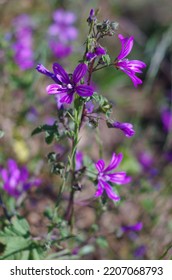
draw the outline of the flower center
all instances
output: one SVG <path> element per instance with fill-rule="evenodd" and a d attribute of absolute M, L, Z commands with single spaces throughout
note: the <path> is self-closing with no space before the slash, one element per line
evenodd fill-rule
<path fill-rule="evenodd" d="M 70 89 L 72 89 L 73 88 L 71 84 L 67 84 L 67 88 Z"/>

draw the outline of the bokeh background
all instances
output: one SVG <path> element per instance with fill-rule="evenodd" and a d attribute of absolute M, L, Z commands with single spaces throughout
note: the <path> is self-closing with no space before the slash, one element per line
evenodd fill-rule
<path fill-rule="evenodd" d="M 66 258 L 95 259 L 158 259 L 166 252 L 163 258 L 167 259 L 171 258 L 172 230 L 172 181 L 171 177 L 172 169 L 172 98 L 171 85 L 172 69 L 171 65 L 172 55 L 172 2 L 168 0 L 134 0 L 126 1 L 122 0 L 92 1 L 22 0 L 0 0 L 0 74 L 1 78 L 0 95 L 0 129 L 6 133 L 0 140 L 0 165 L 4 167 L 9 158 L 14 158 L 19 165 L 26 165 L 31 175 L 42 179 L 41 185 L 30 189 L 22 200 L 18 202 L 4 191 L 2 181 L 0 192 L 10 212 L 16 210 L 28 220 L 33 237 L 41 235 L 42 239 L 46 236 L 49 220 L 44 213 L 54 205 L 59 185 L 59 177 L 51 174 L 47 161 L 46 155 L 54 149 L 58 151 L 63 148 L 66 154 L 69 148 L 61 143 L 55 143 L 49 146 L 45 143 L 43 135 L 31 137 L 31 133 L 36 126 L 45 123 L 51 124 L 56 118 L 56 104 L 53 97 L 47 97 L 45 88 L 50 82 L 48 78 L 38 73 L 35 68 L 38 63 L 42 63 L 47 69 L 52 70 L 52 63 L 56 61 L 72 72 L 78 62 L 82 57 L 84 49 L 84 42 L 88 32 L 87 19 L 91 8 L 100 9 L 98 17 L 100 21 L 106 19 L 117 21 L 119 25 L 118 33 L 128 36 L 134 36 L 135 42 L 130 58 L 143 60 L 148 66 L 142 75 L 143 85 L 135 89 L 130 80 L 124 73 L 109 68 L 95 74 L 93 78 L 97 91 L 106 96 L 113 104 L 113 117 L 120 121 L 133 123 L 136 132 L 135 136 L 130 139 L 125 138 L 123 134 L 117 130 L 109 129 L 100 122 L 100 138 L 103 145 L 103 155 L 107 162 L 110 160 L 112 152 L 122 152 L 125 156 L 120 168 L 132 176 L 132 183 L 120 188 L 120 194 L 123 200 L 117 207 L 110 201 L 99 211 L 100 206 L 93 201 L 94 189 L 87 180 L 82 192 L 77 194 L 75 204 L 76 233 L 79 239 L 62 242 L 61 247 L 53 249 L 52 253 L 64 252 L 55 256 L 59 258 L 65 258 L 65 248 L 69 248 L 70 253 Z M 76 18 L 73 24 L 72 37 L 65 44 L 67 49 L 63 52 L 58 53 L 53 49 L 51 44 L 56 38 L 50 36 L 50 27 L 53 23 L 53 12 L 60 8 L 74 13 Z M 24 22 L 17 22 L 15 18 L 26 13 L 30 18 L 29 27 L 31 31 L 25 40 L 27 50 L 28 46 L 33 50 L 29 55 L 32 61 L 31 65 L 23 66 L 20 62 L 21 50 L 17 51 L 14 45 L 18 39 L 17 32 Z M 99 157 L 95 130 L 86 126 L 82 131 L 82 139 L 79 149 L 96 161 Z M 104 41 L 104 45 L 113 59 L 118 55 L 120 48 L 119 40 L 116 35 Z M 135 224 L 142 221 L 143 226 L 140 231 L 131 231 L 123 232 L 120 226 Z M 67 193 L 64 202 L 68 198 Z"/>

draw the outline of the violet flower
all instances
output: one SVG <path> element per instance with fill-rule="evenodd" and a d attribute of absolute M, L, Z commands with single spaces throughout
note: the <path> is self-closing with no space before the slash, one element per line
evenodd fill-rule
<path fill-rule="evenodd" d="M 57 58 L 62 58 L 66 57 L 71 54 L 72 50 L 71 41 L 77 40 L 76 39 L 78 35 L 78 30 L 72 25 L 75 23 L 76 19 L 76 15 L 70 11 L 66 11 L 62 9 L 57 9 L 53 14 L 54 23 L 50 26 L 48 31 L 49 39 L 49 45 L 51 49 L 55 56 L 59 57 Z"/>
<path fill-rule="evenodd" d="M 70 55 L 72 51 L 72 46 L 71 46 L 67 44 L 67 45 L 58 41 L 55 40 L 51 40 L 49 43 L 49 45 L 54 55 L 59 58 L 64 58 Z"/>
<path fill-rule="evenodd" d="M 102 47 L 98 46 L 100 47 L 96 47 L 93 52 L 88 52 L 86 55 L 86 59 L 89 61 L 91 61 L 96 58 L 96 57 L 101 56 L 106 54 L 106 50 Z"/>
<path fill-rule="evenodd" d="M 134 257 L 137 259 L 143 259 L 144 255 L 145 256 L 147 249 L 145 245 L 141 245 L 137 247 L 134 251 Z"/>
<path fill-rule="evenodd" d="M 115 122 L 111 125 L 115 128 L 121 129 L 120 130 L 124 133 L 126 137 L 131 137 L 135 134 L 135 130 L 133 129 L 133 125 L 129 123 L 122 123 L 115 121 L 117 122 Z"/>
<path fill-rule="evenodd" d="M 126 172 L 120 171 L 122 172 L 111 173 L 113 169 L 117 168 L 119 165 L 122 159 L 122 154 L 115 155 L 117 154 L 113 153 L 111 161 L 109 165 L 105 168 L 105 164 L 104 160 L 100 159 L 95 165 L 95 166 L 98 171 L 98 177 L 97 175 L 98 183 L 98 188 L 96 193 L 95 194 L 96 197 L 101 196 L 105 190 L 108 197 L 113 200 L 116 201 L 120 200 L 120 198 L 113 190 L 110 184 L 108 183 L 114 183 L 119 185 L 121 184 L 125 184 L 130 182 L 131 178 L 126 175 Z"/>
<path fill-rule="evenodd" d="M 172 131 L 172 112 L 166 108 L 164 109 L 163 110 L 161 114 L 161 118 L 164 130 L 164 131 L 168 132 Z"/>
<path fill-rule="evenodd" d="M 76 171 L 81 169 L 83 166 L 83 153 L 79 151 L 77 151 L 76 154 L 76 164 L 75 169 Z"/>
<path fill-rule="evenodd" d="M 19 167 L 14 159 L 9 159 L 7 163 L 7 168 L 2 168 L 0 171 L 0 175 L 2 179 L 3 183 L 3 189 L 10 195 L 16 198 L 18 198 L 22 193 L 26 191 L 33 186 L 39 186 L 41 182 L 41 180 L 39 179 L 29 179 L 29 174 L 28 170 L 25 166 Z"/>
<path fill-rule="evenodd" d="M 150 170 L 152 168 L 154 161 L 153 162 L 153 157 L 150 152 L 146 151 L 143 151 L 143 153 L 142 151 L 138 157 L 138 160 L 140 164 L 141 164 L 143 169 L 146 170 Z"/>
<path fill-rule="evenodd" d="M 122 226 L 121 228 L 123 232 L 135 231 L 139 231 L 142 230 L 143 226 L 142 222 L 139 222 L 133 225 L 127 226 Z"/>
<path fill-rule="evenodd" d="M 96 18 L 94 9 L 91 9 L 90 12 L 89 16 L 87 20 L 87 21 L 90 25 L 92 22 L 98 20 Z"/>
<path fill-rule="evenodd" d="M 141 69 L 146 67 L 146 64 L 143 62 L 139 60 L 130 60 L 125 57 L 131 52 L 133 45 L 134 37 L 128 37 L 124 38 L 122 34 L 119 34 L 118 37 L 120 39 L 121 43 L 121 50 L 114 63 L 114 64 L 118 70 L 119 69 L 129 76 L 131 79 L 135 87 L 136 87 L 140 84 L 142 84 L 142 80 L 136 76 L 136 73 L 142 73 Z"/>
<path fill-rule="evenodd" d="M 22 70 L 26 70 L 31 68 L 34 66 L 34 62 L 33 43 L 33 38 L 32 34 L 33 30 L 31 18 L 27 15 L 23 14 L 14 19 L 13 24 L 15 27 L 15 35 L 16 41 L 12 46 L 12 47 L 14 51 L 14 59 L 16 63 L 20 68 Z"/>
<path fill-rule="evenodd" d="M 56 76 L 59 81 L 57 84 L 52 84 L 47 87 L 47 90 L 48 94 L 59 94 L 63 96 L 60 100 L 61 103 L 66 103 L 70 104 L 73 100 L 73 96 L 75 92 L 82 97 L 87 97 L 92 95 L 93 93 L 93 89 L 91 86 L 83 84 L 81 85 L 77 85 L 80 81 L 85 75 L 87 71 L 87 65 L 83 63 L 80 63 L 75 69 L 72 75 L 68 75 L 61 65 L 54 63 L 53 65 L 53 69 Z"/>

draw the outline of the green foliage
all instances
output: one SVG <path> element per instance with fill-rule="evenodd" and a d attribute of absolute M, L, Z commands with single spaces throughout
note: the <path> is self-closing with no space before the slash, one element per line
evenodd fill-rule
<path fill-rule="evenodd" d="M 55 121 L 53 125 L 46 125 L 48 124 L 41 125 L 36 128 L 33 130 L 31 135 L 33 136 L 40 133 L 45 132 L 45 140 L 47 144 L 51 144 L 54 139 L 56 139 L 58 141 L 60 138 L 59 130 L 58 129 L 58 125 L 56 121 Z"/>
<path fill-rule="evenodd" d="M 98 107 L 97 111 L 102 113 L 106 114 L 106 117 L 110 117 L 110 115 L 112 111 L 112 105 L 108 100 L 107 98 L 95 92 L 93 96 L 94 101 L 95 100 L 99 107 Z"/>
<path fill-rule="evenodd" d="M 5 227 L 3 231 L 0 231 L 0 248 L 2 248 L 1 255 L 0 253 L 0 258 L 1 260 L 8 259 L 40 259 L 43 255 L 43 246 L 39 244 L 35 241 L 32 239 L 28 222 L 23 218 L 19 216 L 16 216 L 11 219 L 11 223 L 10 223 Z"/>

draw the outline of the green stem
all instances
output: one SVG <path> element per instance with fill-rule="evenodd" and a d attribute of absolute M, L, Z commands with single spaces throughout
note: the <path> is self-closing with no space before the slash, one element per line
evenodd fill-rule
<path fill-rule="evenodd" d="M 73 139 L 71 155 L 70 160 L 71 181 L 70 186 L 71 184 L 71 189 L 68 206 L 67 207 L 66 214 L 65 216 L 68 222 L 71 227 L 71 232 L 73 231 L 74 215 L 74 199 L 75 191 L 74 187 L 75 181 L 76 159 L 77 146 L 79 142 L 79 133 L 81 125 L 83 108 L 83 103 L 81 103 L 80 98 L 77 94 L 75 97 L 74 106 L 74 135 Z"/>

